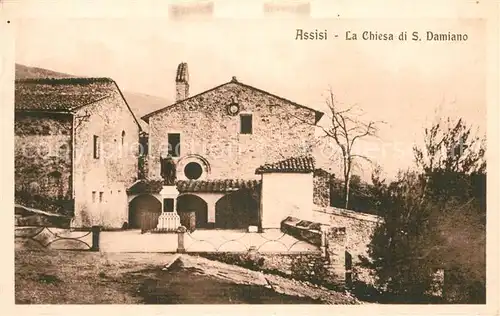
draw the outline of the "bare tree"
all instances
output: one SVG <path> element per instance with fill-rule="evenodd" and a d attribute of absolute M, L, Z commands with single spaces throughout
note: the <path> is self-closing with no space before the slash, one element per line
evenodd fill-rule
<path fill-rule="evenodd" d="M 343 179 L 345 203 L 345 208 L 348 208 L 349 204 L 350 185 L 353 168 L 359 159 L 367 161 L 371 163 L 371 159 L 364 155 L 355 152 L 355 147 L 358 141 L 364 138 L 373 137 L 377 136 L 380 124 L 385 123 L 382 121 L 370 121 L 364 122 L 360 119 L 362 112 L 354 105 L 342 110 L 338 108 L 333 91 L 329 88 L 329 95 L 325 101 L 331 113 L 328 113 L 329 121 L 326 126 L 319 126 L 322 130 L 325 137 L 332 141 L 334 145 L 340 149 L 342 164 Z"/>

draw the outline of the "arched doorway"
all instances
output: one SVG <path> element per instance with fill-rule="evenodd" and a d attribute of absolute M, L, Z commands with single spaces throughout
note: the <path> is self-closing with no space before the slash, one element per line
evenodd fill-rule
<path fill-rule="evenodd" d="M 191 194 L 185 194 L 177 197 L 177 211 L 181 219 L 181 225 L 191 229 L 198 228 L 210 228 L 208 222 L 208 208 L 207 204 L 203 199 L 198 196 Z M 195 227 L 191 227 L 194 225 L 191 221 L 192 216 L 194 216 L 194 223 Z"/>
<path fill-rule="evenodd" d="M 215 225 L 217 228 L 228 229 L 245 229 L 251 225 L 258 226 L 259 203 L 254 199 L 250 190 L 240 190 L 226 195 L 217 201 L 215 205 Z"/>
<path fill-rule="evenodd" d="M 129 223 L 128 227 L 131 228 L 147 230 L 155 228 L 157 224 L 159 215 L 161 214 L 161 203 L 158 199 L 151 195 L 144 194 L 136 197 L 129 203 Z"/>

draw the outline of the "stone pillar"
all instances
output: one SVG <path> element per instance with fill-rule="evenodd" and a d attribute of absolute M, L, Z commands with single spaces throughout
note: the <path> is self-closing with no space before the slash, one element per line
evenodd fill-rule
<path fill-rule="evenodd" d="M 185 245 L 184 240 L 185 242 L 185 235 L 187 230 L 186 227 L 182 226 L 181 226 L 177 229 L 178 239 L 178 243 L 177 252 L 180 253 L 184 253 L 186 252 Z"/>
<path fill-rule="evenodd" d="M 176 203 L 179 193 L 176 186 L 163 186 L 162 192 L 160 192 L 162 208 L 162 212 L 158 219 L 158 224 L 156 230 L 158 232 L 176 232 L 180 226 L 180 217 L 177 213 L 176 207 Z M 164 212 L 164 199 L 173 199 L 173 208 L 172 212 Z"/>
<path fill-rule="evenodd" d="M 99 251 L 100 249 L 99 242 L 100 244 L 100 237 L 101 227 L 99 226 L 92 226 L 91 230 L 92 232 L 92 245 L 90 250 L 93 251 Z"/>
<path fill-rule="evenodd" d="M 326 251 L 327 257 L 329 261 L 330 278 L 329 283 L 336 285 L 340 287 L 344 287 L 346 279 L 345 259 L 346 243 L 346 231 L 345 227 L 332 227 L 327 230 L 326 235 Z"/>
<path fill-rule="evenodd" d="M 215 223 L 215 202 L 211 201 L 207 201 L 207 219 L 208 223 Z"/>
<path fill-rule="evenodd" d="M 321 225 L 320 229 L 321 235 L 321 242 L 320 246 L 322 258 L 327 256 L 327 234 L 329 227 L 325 225 Z"/>

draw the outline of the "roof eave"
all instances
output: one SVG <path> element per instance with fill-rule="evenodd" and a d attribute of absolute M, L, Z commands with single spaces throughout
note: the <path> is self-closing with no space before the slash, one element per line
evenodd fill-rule
<path fill-rule="evenodd" d="M 137 125 L 139 129 L 139 132 L 142 132 L 143 130 L 139 122 L 131 108 L 121 90 L 116 82 L 116 81 L 113 80 L 113 82 L 118 91 L 120 95 L 127 107 Z"/>
<path fill-rule="evenodd" d="M 307 174 L 315 172 L 313 170 L 305 171 L 292 171 L 274 170 L 270 170 L 260 171 L 256 170 L 255 174 L 262 174 L 279 173 L 285 173 L 302 174 Z"/>
<path fill-rule="evenodd" d="M 326 113 L 319 111 L 316 110 L 315 113 L 315 125 L 319 124 L 318 123 L 324 115 Z"/>
<path fill-rule="evenodd" d="M 71 110 L 73 109 L 15 109 L 15 113 L 42 113 L 61 114 L 65 114 L 74 115 L 74 112 Z"/>

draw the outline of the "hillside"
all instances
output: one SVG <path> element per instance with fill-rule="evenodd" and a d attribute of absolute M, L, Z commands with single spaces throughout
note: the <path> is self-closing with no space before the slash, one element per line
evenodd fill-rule
<path fill-rule="evenodd" d="M 144 115 L 170 104 L 171 104 L 171 101 L 161 97 L 140 93 L 127 91 L 123 91 L 124 96 L 137 118 L 139 119 Z M 32 67 L 16 63 L 15 74 L 16 79 L 41 78 L 61 78 L 82 77 L 78 76 L 54 71 L 47 69 L 36 67 Z M 141 120 L 142 125 L 144 128 L 147 124 Z"/>

